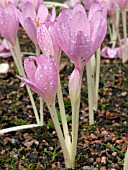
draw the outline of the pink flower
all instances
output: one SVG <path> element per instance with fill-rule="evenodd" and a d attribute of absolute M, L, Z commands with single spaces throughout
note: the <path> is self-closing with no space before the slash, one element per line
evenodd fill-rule
<path fill-rule="evenodd" d="M 0 54 L 3 58 L 7 58 L 12 56 L 8 46 L 5 39 L 4 38 L 0 46 Z M 4 55 L 1 55 L 2 54 Z"/>
<path fill-rule="evenodd" d="M 5 6 L 10 2 L 16 5 L 18 4 L 19 0 L 1 0 L 0 4 L 1 3 L 4 7 Z"/>
<path fill-rule="evenodd" d="M 108 15 L 112 17 L 113 16 L 114 16 L 117 5 L 117 4 L 116 0 L 98 0 L 99 2 L 103 2 L 104 1 L 106 5 Z"/>
<path fill-rule="evenodd" d="M 128 3 L 128 0 L 117 0 L 117 2 L 118 4 L 122 11 L 123 10 L 127 7 Z"/>
<path fill-rule="evenodd" d="M 84 0 L 84 4 L 86 9 L 89 10 L 92 4 L 97 2 L 97 0 Z"/>
<path fill-rule="evenodd" d="M 35 45 L 36 46 L 38 46 L 37 37 L 37 28 L 41 23 L 45 23 L 45 25 L 49 26 L 55 19 L 55 8 L 53 8 L 53 10 L 52 17 L 49 13 L 47 7 L 43 4 L 40 5 L 38 11 L 36 12 L 35 6 L 28 2 L 26 3 L 22 6 L 22 12 L 18 11 L 18 14 L 20 22 L 23 27 L 32 41 Z"/>
<path fill-rule="evenodd" d="M 115 48 L 111 48 L 107 46 L 105 47 L 101 50 L 101 55 L 105 58 L 111 59 L 120 58 L 121 59 L 122 58 L 121 49 L 120 47 Z M 124 48 L 124 47 L 123 46 L 123 48 Z"/>
<path fill-rule="evenodd" d="M 19 22 L 17 17 L 16 8 L 14 4 L 12 3 L 8 3 L 6 7 L 3 7 L 0 3 L 0 34 L 5 38 L 13 45 L 15 45 L 16 41 L 17 31 L 18 33 Z"/>
<path fill-rule="evenodd" d="M 19 77 L 25 84 L 31 88 L 31 89 L 42 97 L 46 103 L 51 104 L 53 104 L 55 101 L 56 94 L 58 83 L 58 64 L 57 64 L 52 56 L 48 57 L 48 58 L 43 55 L 40 55 L 40 57 L 30 56 L 30 57 L 25 59 L 24 64 L 25 71 L 27 75 L 28 78 Z"/>
<path fill-rule="evenodd" d="M 77 68 L 75 68 L 71 75 L 69 79 L 69 85 L 68 83 L 70 98 L 71 96 L 71 101 L 75 103 L 77 101 L 78 101 L 80 94 L 81 89 L 81 85 L 82 79 L 81 81 L 82 77 L 81 74 Z"/>
<path fill-rule="evenodd" d="M 50 25 L 52 26 L 46 27 L 45 24 L 42 24 L 38 27 L 37 32 L 37 37 L 39 45 L 43 53 L 46 57 L 49 57 L 50 55 L 54 56 L 54 57 L 58 64 L 60 63 L 61 51 L 61 50 L 58 44 L 56 36 L 54 30 L 54 24 Z"/>
<path fill-rule="evenodd" d="M 88 19 L 85 10 L 83 6 L 79 4 L 74 7 L 73 10 L 69 9 L 65 9 L 62 11 L 57 19 L 56 26 L 56 34 L 58 41 L 59 44 L 62 49 L 67 55 L 79 70 L 83 70 L 86 64 L 91 57 L 100 46 L 103 40 L 106 33 L 107 26 L 106 21 L 106 9 L 104 5 L 104 3 L 98 4 L 100 3 L 96 3 L 92 5 L 90 9 Z"/>
<path fill-rule="evenodd" d="M 35 8 L 37 12 L 41 4 L 42 5 L 44 3 L 43 0 L 20 0 L 19 7 L 22 8 L 22 6 L 26 4 L 26 2 L 30 2 Z"/>

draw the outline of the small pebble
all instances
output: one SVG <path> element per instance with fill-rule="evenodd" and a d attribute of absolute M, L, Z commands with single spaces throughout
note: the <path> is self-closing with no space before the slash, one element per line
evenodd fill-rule
<path fill-rule="evenodd" d="M 29 154 L 29 158 L 33 159 L 37 159 L 39 157 L 35 154 L 31 153 Z"/>
<path fill-rule="evenodd" d="M 122 92 L 121 95 L 123 97 L 125 97 L 127 94 L 127 92 Z"/>
<path fill-rule="evenodd" d="M 101 162 L 101 158 L 99 156 L 97 159 L 96 157 L 96 162 L 99 163 Z"/>
<path fill-rule="evenodd" d="M 9 69 L 9 64 L 7 63 L 1 63 L 0 66 L 0 74 L 4 74 L 8 73 Z"/>
<path fill-rule="evenodd" d="M 104 164 L 106 164 L 106 161 L 107 159 L 104 155 L 101 159 L 101 163 Z"/>
<path fill-rule="evenodd" d="M 101 167 L 100 170 L 107 170 L 106 167 Z"/>
<path fill-rule="evenodd" d="M 88 170 L 92 167 L 88 166 L 85 166 L 84 165 L 83 170 Z"/>

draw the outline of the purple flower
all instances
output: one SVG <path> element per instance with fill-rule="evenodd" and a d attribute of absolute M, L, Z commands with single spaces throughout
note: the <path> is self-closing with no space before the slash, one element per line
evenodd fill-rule
<path fill-rule="evenodd" d="M 46 6 L 43 4 L 40 5 L 38 10 L 36 13 L 36 10 L 33 4 L 29 2 L 25 3 L 22 7 L 21 11 L 18 11 L 18 14 L 20 22 L 23 27 L 32 41 L 35 45 L 36 46 L 38 46 L 37 37 L 37 29 L 39 25 L 43 23 L 44 24 L 48 26 L 49 25 L 53 22 L 54 22 L 55 18 L 55 8 L 53 8 L 52 15 L 52 16 L 50 15 L 48 10 Z"/>
<path fill-rule="evenodd" d="M 61 50 L 58 44 L 56 36 L 54 30 L 54 24 L 53 24 L 48 27 L 45 26 L 45 24 L 42 24 L 38 27 L 37 32 L 37 37 L 39 45 L 43 53 L 46 57 L 49 57 L 50 55 L 54 56 L 54 57 L 58 64 L 59 64 L 61 55 Z"/>
<path fill-rule="evenodd" d="M 20 0 L 20 2 L 18 6 L 20 7 L 18 8 L 22 8 L 23 4 L 24 6 L 26 2 L 30 2 L 35 8 L 37 12 L 41 4 L 42 5 L 44 3 L 43 0 Z"/>
<path fill-rule="evenodd" d="M 96 3 L 92 5 L 90 9 L 88 19 L 85 10 L 83 6 L 79 4 L 74 7 L 73 10 L 69 9 L 65 9 L 62 11 L 57 19 L 56 26 L 56 34 L 58 41 L 59 44 L 62 49 L 67 55 L 79 70 L 83 70 L 86 64 L 91 57 L 100 46 L 103 40 L 106 33 L 107 26 L 106 21 L 106 9 L 104 5 L 104 3 Z"/>
<path fill-rule="evenodd" d="M 78 100 L 80 96 L 81 86 L 82 78 L 81 74 L 77 68 L 74 68 L 74 70 L 71 75 L 69 79 L 69 85 L 68 83 L 70 98 L 71 96 L 71 101 L 74 102 L 78 101 Z"/>
<path fill-rule="evenodd" d="M 121 9 L 122 10 L 123 10 L 127 7 L 128 3 L 128 0 L 117 0 L 117 3 Z"/>
<path fill-rule="evenodd" d="M 0 46 L 0 54 L 3 58 L 7 58 L 12 56 L 12 55 L 7 44 L 5 39 L 4 38 Z M 1 55 L 2 54 L 4 55 Z"/>
<path fill-rule="evenodd" d="M 117 58 L 121 59 L 122 58 L 121 49 L 120 47 L 115 48 L 111 48 L 107 46 L 105 47 L 101 50 L 101 55 L 105 58 L 112 59 Z M 124 46 L 123 47 L 124 49 Z"/>
<path fill-rule="evenodd" d="M 1 0 L 0 4 L 1 3 L 4 7 L 5 6 L 10 2 L 16 5 L 18 4 L 19 0 Z"/>
<path fill-rule="evenodd" d="M 107 10 L 108 15 L 112 17 L 114 16 L 117 5 L 117 4 L 116 0 L 97 0 L 100 2 L 105 2 Z"/>
<path fill-rule="evenodd" d="M 89 10 L 92 4 L 97 2 L 97 0 L 84 0 L 84 4 L 86 9 Z"/>
<path fill-rule="evenodd" d="M 40 57 L 30 56 L 30 57 L 25 59 L 24 64 L 25 71 L 27 75 L 28 78 L 19 77 L 21 80 L 35 92 L 41 96 L 47 104 L 53 104 L 55 101 L 56 94 L 58 83 L 58 65 L 52 56 L 48 57 L 48 58 L 43 55 L 40 55 Z"/>
<path fill-rule="evenodd" d="M 13 45 L 15 45 L 16 41 L 17 31 L 18 33 L 19 22 L 17 17 L 16 8 L 14 4 L 12 3 L 8 3 L 6 7 L 3 7 L 0 3 L 0 34 L 5 38 Z"/>

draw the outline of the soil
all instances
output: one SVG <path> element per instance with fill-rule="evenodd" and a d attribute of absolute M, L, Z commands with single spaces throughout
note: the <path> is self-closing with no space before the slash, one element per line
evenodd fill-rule
<path fill-rule="evenodd" d="M 122 64 L 120 60 L 117 59 L 109 60 L 101 58 L 100 86 L 99 90 L 98 111 L 95 112 L 95 121 L 94 125 L 89 126 L 88 100 L 87 91 L 86 71 L 84 72 L 81 99 L 79 122 L 79 130 L 77 151 L 77 155 L 75 160 L 76 170 L 123 170 L 123 161 L 127 145 L 128 145 L 128 72 L 128 64 Z M 21 130 L 0 135 L 0 170 L 40 170 L 61 169 L 66 170 L 64 163 L 63 155 L 60 146 L 47 106 L 44 103 L 44 126 L 25 130 Z M 21 82 L 16 76 L 18 73 L 12 58 L 4 59 L 0 57 L 0 62 L 9 62 L 10 68 L 8 73 L 0 75 L 0 129 L 26 124 L 36 123 L 31 104 L 27 93 L 25 87 L 21 87 Z M 66 111 L 67 114 L 71 115 L 71 108 L 68 91 L 68 78 L 72 71 L 73 67 L 68 58 L 63 55 L 61 63 L 61 70 L 60 75 L 62 82 L 63 92 Z M 34 47 L 23 30 L 19 33 L 22 51 L 34 51 Z M 39 108 L 39 98 L 37 94 L 33 93 L 38 110 Z M 68 125 L 71 133 L 71 119 L 68 119 Z M 57 100 L 55 105 L 58 107 Z"/>

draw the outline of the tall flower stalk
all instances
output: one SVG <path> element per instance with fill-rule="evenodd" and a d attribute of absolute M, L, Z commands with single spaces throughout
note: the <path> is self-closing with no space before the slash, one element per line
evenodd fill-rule
<path fill-rule="evenodd" d="M 128 0 L 120 1 L 122 0 L 117 0 L 117 2 L 121 10 L 122 16 L 123 29 L 124 41 L 124 50 L 122 47 L 122 62 L 125 63 L 128 59 L 128 53 L 127 55 L 128 52 L 127 47 L 128 49 L 127 42 L 127 32 L 126 17 L 126 8 L 128 4 Z"/>
<path fill-rule="evenodd" d="M 58 17 L 55 26 L 55 33 L 57 37 L 58 43 L 61 48 L 67 55 L 75 65 L 75 68 L 69 80 L 69 92 L 71 100 L 72 112 L 72 143 L 71 156 L 72 168 L 74 168 L 74 162 L 76 154 L 77 139 L 78 133 L 78 127 L 80 99 L 81 80 L 82 78 L 84 68 L 89 60 L 93 55 L 95 52 L 99 47 L 104 38 L 106 31 L 106 8 L 104 7 L 104 3 L 98 4 L 100 3 L 96 3 L 91 6 L 88 19 L 85 10 L 82 5 L 79 4 L 74 7 L 73 10 L 69 9 L 62 10 L 62 11 Z M 93 97 L 91 97 L 92 103 L 92 110 L 93 108 Z M 97 23 L 94 22 L 97 21 Z"/>
<path fill-rule="evenodd" d="M 24 69 L 22 65 L 22 60 L 20 48 L 17 35 L 18 30 L 19 26 L 19 21 L 17 15 L 17 11 L 16 6 L 12 3 L 9 2 L 7 5 L 8 6 L 2 7 L 4 6 L 0 5 L 0 25 L 1 29 L 0 30 L 0 34 L 7 40 L 8 44 L 9 47 L 13 57 L 19 73 L 20 75 L 25 76 Z M 27 86 L 27 90 L 33 107 L 34 112 L 36 119 L 37 124 L 39 124 L 39 119 L 38 114 L 34 100 L 31 92 L 29 88 Z"/>

